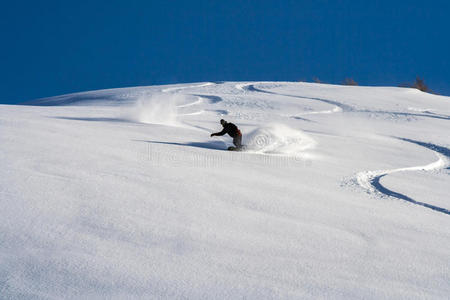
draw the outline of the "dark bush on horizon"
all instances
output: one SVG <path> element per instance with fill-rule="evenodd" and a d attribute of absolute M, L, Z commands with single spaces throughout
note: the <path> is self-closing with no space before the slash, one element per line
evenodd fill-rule
<path fill-rule="evenodd" d="M 416 81 L 415 82 L 412 86 L 413 88 L 420 89 L 418 90 L 425 92 L 432 93 L 434 92 L 430 89 L 428 87 L 425 83 L 424 80 L 419 77 L 416 77 Z"/>
<path fill-rule="evenodd" d="M 425 83 L 423 79 L 418 76 L 417 75 L 415 82 L 412 84 L 407 84 L 409 83 L 399 85 L 399 87 L 404 87 L 415 88 L 423 92 L 431 93 L 435 94 L 434 93 Z"/>
<path fill-rule="evenodd" d="M 356 86 L 359 84 L 352 78 L 345 78 L 345 80 L 341 83 L 344 85 L 352 86 Z"/>

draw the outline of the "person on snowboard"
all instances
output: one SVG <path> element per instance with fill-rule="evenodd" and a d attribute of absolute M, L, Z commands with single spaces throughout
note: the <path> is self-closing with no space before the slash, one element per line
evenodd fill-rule
<path fill-rule="evenodd" d="M 211 137 L 216 136 L 222 136 L 226 134 L 230 135 L 233 139 L 233 143 L 236 147 L 236 151 L 242 148 L 242 143 L 241 145 L 242 139 L 242 135 L 240 131 L 236 125 L 228 122 L 221 118 L 220 122 L 223 127 L 223 130 L 219 132 L 210 134 Z"/>

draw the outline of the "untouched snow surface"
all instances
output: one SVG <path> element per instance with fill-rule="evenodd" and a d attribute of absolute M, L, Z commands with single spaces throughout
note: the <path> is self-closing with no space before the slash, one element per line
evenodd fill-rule
<path fill-rule="evenodd" d="M 448 299 L 450 292 L 450 98 L 427 94 L 412 89 L 383 87 L 352 87 L 318 84 L 279 82 L 221 82 L 115 89 L 72 94 L 39 100 L 20 106 L 0 105 L 0 205 L 0 299 L 125 299 L 176 298 L 268 299 L 275 298 L 406 299 L 425 298 Z M 232 143 L 228 136 L 210 138 L 208 134 L 221 130 L 220 118 L 236 123 L 244 133 L 243 142 L 249 146 L 246 152 L 223 151 Z"/>

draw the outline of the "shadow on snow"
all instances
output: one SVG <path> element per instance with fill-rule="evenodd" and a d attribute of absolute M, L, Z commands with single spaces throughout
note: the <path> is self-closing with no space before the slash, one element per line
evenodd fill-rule
<path fill-rule="evenodd" d="M 220 141 L 206 142 L 190 142 L 186 143 L 170 142 L 161 141 L 147 140 L 135 140 L 133 141 L 144 142 L 154 144 L 161 144 L 170 145 L 183 146 L 201 148 L 205 149 L 220 150 L 226 150 L 227 146 L 225 142 Z"/>
<path fill-rule="evenodd" d="M 58 116 L 54 116 L 56 117 L 51 117 L 51 118 L 67 120 L 83 121 L 98 122 L 120 122 L 135 123 L 131 121 L 126 119 L 117 118 L 97 117 L 70 117 Z"/>

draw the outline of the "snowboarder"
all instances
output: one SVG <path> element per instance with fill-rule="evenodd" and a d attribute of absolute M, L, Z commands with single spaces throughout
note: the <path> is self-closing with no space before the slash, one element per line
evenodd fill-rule
<path fill-rule="evenodd" d="M 240 131 L 236 125 L 228 122 L 221 118 L 220 122 L 223 127 L 223 130 L 219 132 L 210 134 L 211 137 L 216 136 L 222 136 L 226 134 L 230 135 L 233 139 L 233 144 L 237 147 L 229 147 L 228 150 L 240 150 L 242 147 L 242 143 L 241 145 L 242 139 L 242 135 Z"/>

